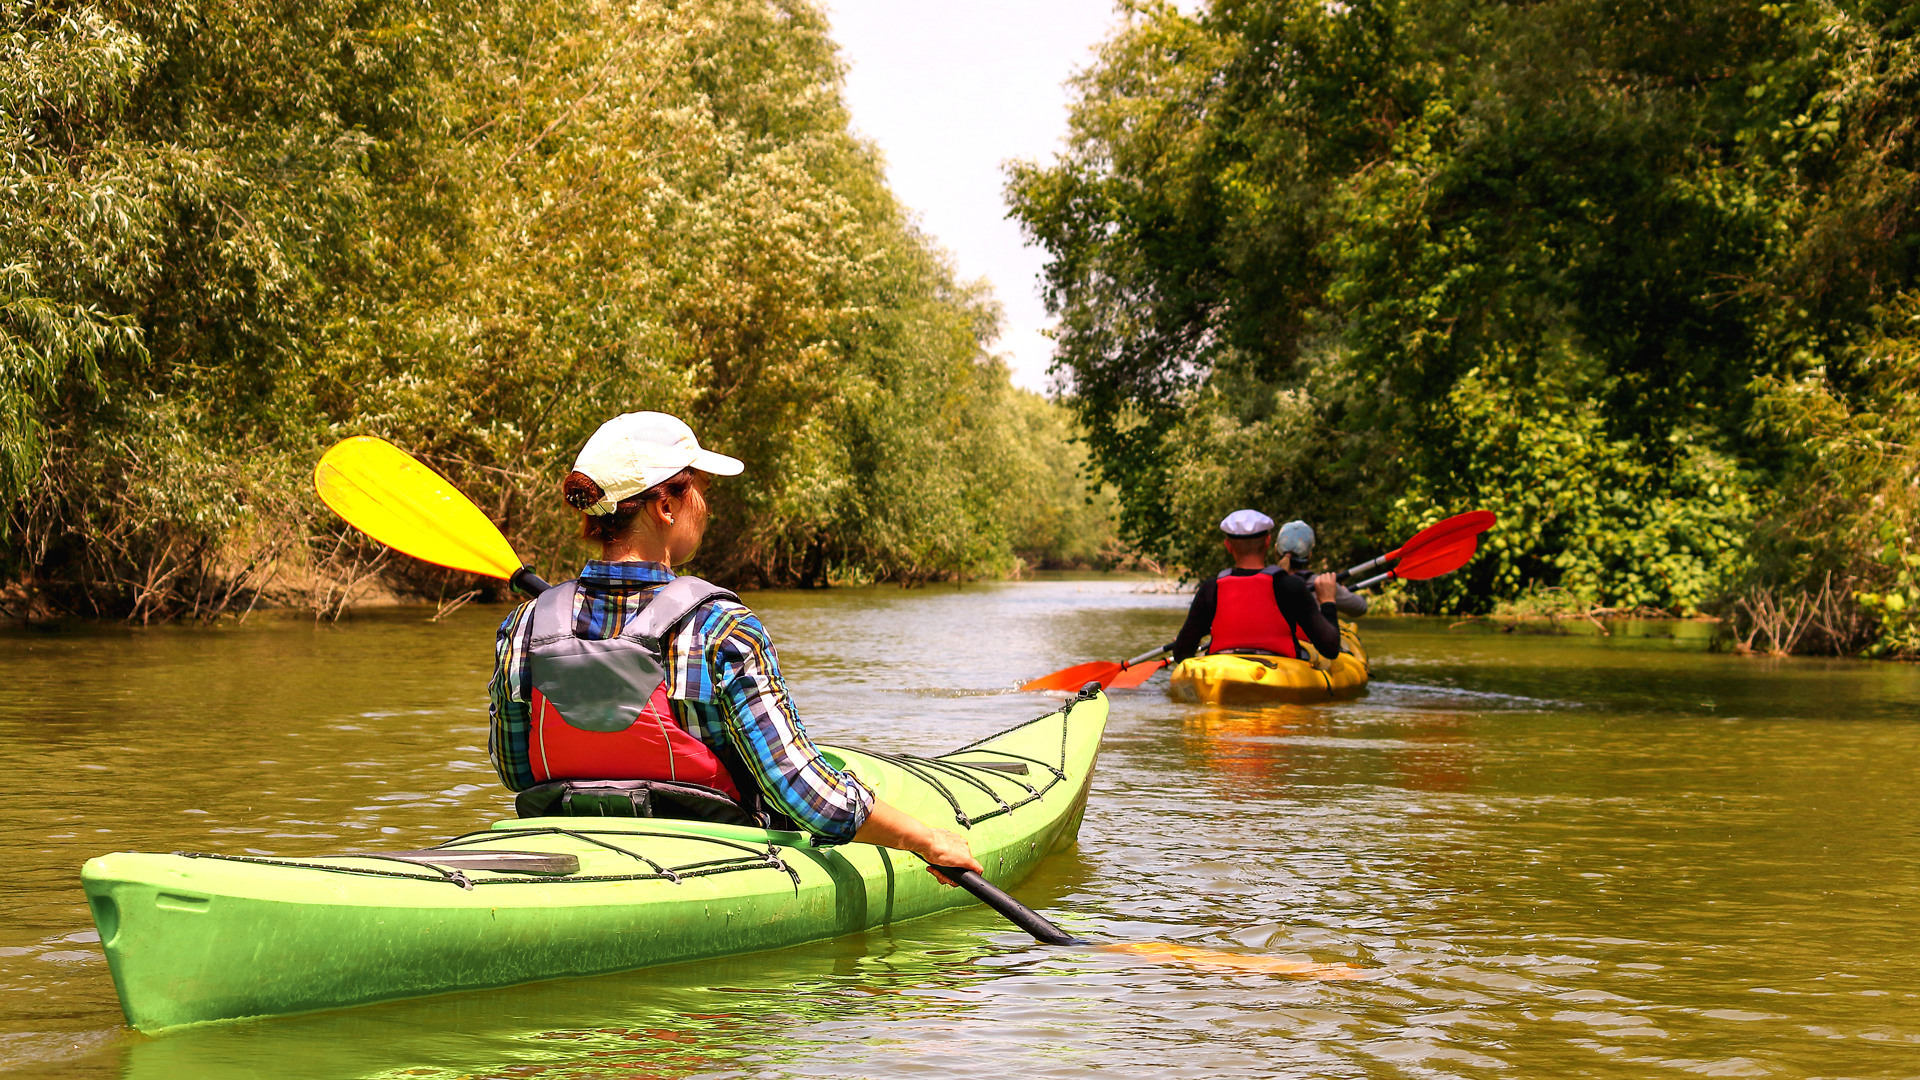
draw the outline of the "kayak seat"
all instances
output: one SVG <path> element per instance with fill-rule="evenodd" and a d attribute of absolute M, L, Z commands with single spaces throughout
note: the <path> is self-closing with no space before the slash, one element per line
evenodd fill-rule
<path fill-rule="evenodd" d="M 514 801 L 518 818 L 551 817 L 593 817 L 660 818 L 765 827 L 769 824 L 717 789 L 684 782 L 648 780 L 559 780 L 539 784 L 519 792 Z"/>

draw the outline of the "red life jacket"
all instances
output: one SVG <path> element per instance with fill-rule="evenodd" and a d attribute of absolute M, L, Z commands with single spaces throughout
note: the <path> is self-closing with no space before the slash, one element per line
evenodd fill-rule
<path fill-rule="evenodd" d="M 1216 609 L 1211 626 L 1209 654 L 1252 650 L 1292 658 L 1298 656 L 1294 643 L 1295 629 L 1281 612 L 1275 595 L 1275 576 L 1279 568 L 1269 567 L 1257 574 L 1236 575 L 1230 570 L 1222 572 L 1216 580 Z"/>
<path fill-rule="evenodd" d="M 738 599 L 734 594 L 694 577 L 680 577 L 659 588 L 617 637 L 600 640 L 583 639 L 574 633 L 574 611 L 578 582 L 565 582 L 533 601 L 527 668 L 531 687 L 532 722 L 527 751 L 536 780 L 671 780 L 714 788 L 737 800 L 741 795 L 724 763 L 703 740 L 681 728 L 671 712 L 666 687 L 662 643 L 667 633 L 697 607 L 714 598 Z"/>

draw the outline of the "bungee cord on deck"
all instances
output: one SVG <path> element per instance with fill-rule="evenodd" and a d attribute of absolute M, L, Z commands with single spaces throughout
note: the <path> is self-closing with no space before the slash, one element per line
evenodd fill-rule
<path fill-rule="evenodd" d="M 763 869 L 783 871 L 800 887 L 800 875 L 780 858 L 778 844 L 768 843 L 764 848 L 732 839 L 699 833 L 545 826 L 525 829 L 485 830 L 463 834 L 405 858 L 393 854 L 355 853 L 298 859 L 270 856 L 174 851 L 184 858 L 219 860 L 351 875 L 449 883 L 468 891 L 481 885 L 513 885 L 662 880 L 678 884 L 684 879 Z M 1067 778 L 1069 712 L 1086 697 L 1071 698 L 1061 710 L 1041 716 L 1012 730 L 1051 720 L 1060 722 L 1061 738 L 1058 764 L 999 749 L 981 750 L 978 742 L 938 757 L 858 751 L 862 755 L 898 766 L 905 774 L 927 785 L 947 802 L 963 829 L 1003 815 L 1038 801 Z M 492 841 L 510 842 L 534 836 L 561 836 L 632 858 L 650 867 L 645 873 L 617 874 L 542 873 L 442 866 L 424 857 L 428 852 L 470 849 Z M 601 837 L 643 838 L 702 843 L 739 851 L 746 854 L 670 865 Z M 959 780 L 996 801 L 997 807 L 969 815 L 949 780 Z M 432 873 L 412 873 L 394 868 L 315 861 L 322 859 L 402 863 Z M 1039 788 L 1021 778 L 1031 765 L 1047 771 L 1049 778 Z M 998 779 L 1024 795 L 1013 802 L 986 781 Z M 1003 761 L 955 761 L 954 756 L 967 753 L 995 755 Z"/>

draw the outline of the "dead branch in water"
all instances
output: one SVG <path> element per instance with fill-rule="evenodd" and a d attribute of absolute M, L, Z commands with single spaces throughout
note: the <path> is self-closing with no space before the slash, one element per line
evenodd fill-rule
<path fill-rule="evenodd" d="M 360 533 L 350 531 L 337 536 L 331 551 L 319 566 L 320 574 L 310 598 L 316 621 L 337 622 L 350 606 L 363 585 L 376 578 L 386 567 L 393 550 L 367 541 Z"/>
<path fill-rule="evenodd" d="M 1737 654 L 1783 656 L 1812 649 L 1802 647 L 1818 642 L 1826 651 L 1843 652 L 1861 635 L 1861 617 L 1848 587 L 1835 587 L 1832 571 L 1823 576 L 1819 590 L 1785 597 L 1770 586 L 1754 586 L 1733 605 L 1737 623 L 1744 624 L 1745 633 L 1734 647 Z"/>
<path fill-rule="evenodd" d="M 456 611 L 483 593 L 481 589 L 472 589 L 450 600 L 445 600 L 440 603 L 436 612 L 429 620 L 437 622 Z"/>

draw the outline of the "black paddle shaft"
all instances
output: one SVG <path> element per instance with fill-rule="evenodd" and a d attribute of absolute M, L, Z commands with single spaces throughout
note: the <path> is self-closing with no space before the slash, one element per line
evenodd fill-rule
<path fill-rule="evenodd" d="M 530 567 L 522 566 L 509 578 L 509 586 L 530 597 L 537 597 L 550 589 L 550 585 L 542 579 Z"/>
<path fill-rule="evenodd" d="M 1070 935 L 1042 916 L 1030 909 L 974 871 L 942 866 L 936 868 L 944 876 L 966 890 L 1042 943 L 1053 945 L 1085 945 L 1085 941 Z"/>

